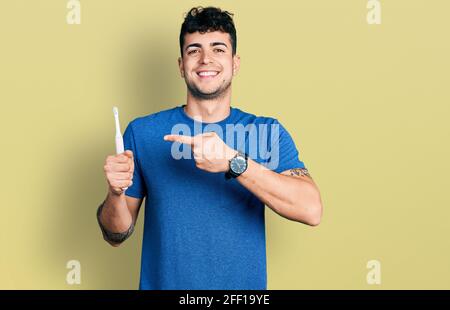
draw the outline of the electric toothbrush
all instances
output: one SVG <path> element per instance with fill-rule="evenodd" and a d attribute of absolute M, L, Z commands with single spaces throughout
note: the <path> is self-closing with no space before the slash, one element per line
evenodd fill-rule
<path fill-rule="evenodd" d="M 117 107 L 113 107 L 113 111 L 115 122 L 115 130 L 116 128 L 115 140 L 116 154 L 120 154 L 124 152 L 124 144 L 123 139 L 120 128 L 119 115 L 118 109 Z M 125 191 L 128 187 L 126 187 L 122 189 Z"/>

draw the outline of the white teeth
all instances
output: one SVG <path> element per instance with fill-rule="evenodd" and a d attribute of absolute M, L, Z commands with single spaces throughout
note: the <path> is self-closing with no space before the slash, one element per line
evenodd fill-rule
<path fill-rule="evenodd" d="M 218 72 L 212 71 L 206 71 L 202 72 L 197 73 L 201 76 L 215 76 L 219 73 Z"/>

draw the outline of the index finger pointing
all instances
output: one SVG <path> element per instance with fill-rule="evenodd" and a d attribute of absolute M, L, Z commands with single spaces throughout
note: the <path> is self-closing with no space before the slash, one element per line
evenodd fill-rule
<path fill-rule="evenodd" d="M 193 144 L 193 137 L 189 136 L 179 135 L 165 135 L 164 138 L 165 141 L 177 142 L 187 144 Z"/>

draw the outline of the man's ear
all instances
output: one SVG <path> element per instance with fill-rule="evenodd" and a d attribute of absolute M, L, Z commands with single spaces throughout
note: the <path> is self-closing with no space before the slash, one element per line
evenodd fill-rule
<path fill-rule="evenodd" d="M 178 64 L 180 72 L 182 78 L 184 78 L 184 71 L 182 57 L 179 57 L 178 60 Z"/>
<path fill-rule="evenodd" d="M 233 76 L 237 74 L 240 68 L 240 56 L 236 54 L 236 55 L 233 56 Z"/>

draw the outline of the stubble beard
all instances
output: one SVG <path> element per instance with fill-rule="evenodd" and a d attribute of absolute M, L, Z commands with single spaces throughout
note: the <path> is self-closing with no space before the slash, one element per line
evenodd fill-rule
<path fill-rule="evenodd" d="M 187 81 L 186 82 L 186 83 L 188 90 L 193 97 L 202 100 L 212 100 L 217 99 L 225 95 L 225 94 L 231 86 L 231 80 L 227 81 L 225 81 L 215 90 L 211 92 L 206 93 L 201 91 L 194 83 Z"/>

